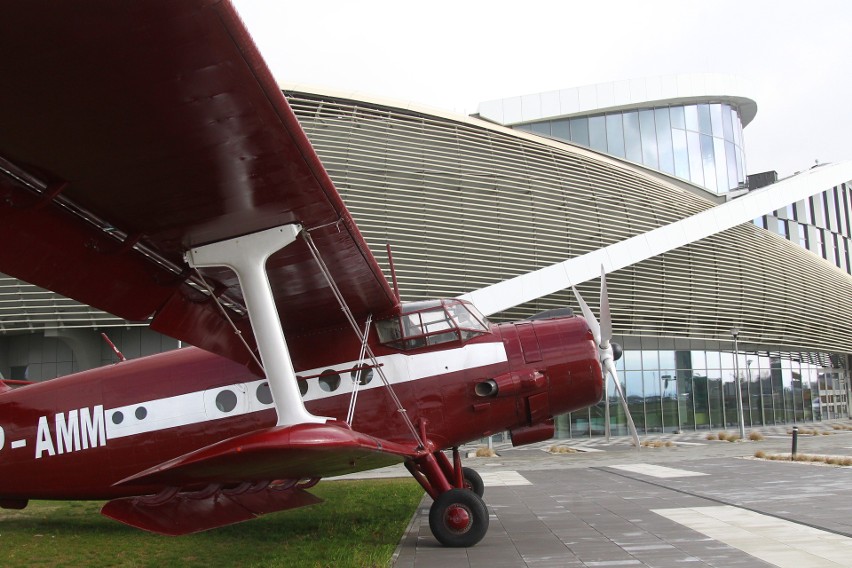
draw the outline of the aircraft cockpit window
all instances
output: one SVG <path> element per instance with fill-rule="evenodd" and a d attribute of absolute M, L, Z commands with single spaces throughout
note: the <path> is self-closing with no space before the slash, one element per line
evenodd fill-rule
<path fill-rule="evenodd" d="M 392 347 L 408 350 L 456 341 L 463 342 L 489 332 L 489 323 L 470 303 L 459 300 L 432 300 L 403 304 L 401 317 L 378 321 L 376 327 L 381 342 Z"/>

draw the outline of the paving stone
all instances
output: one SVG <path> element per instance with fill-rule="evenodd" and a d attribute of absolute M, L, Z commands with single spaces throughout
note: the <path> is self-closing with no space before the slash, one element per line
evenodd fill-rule
<path fill-rule="evenodd" d="M 700 438 L 686 436 L 694 444 L 643 451 L 639 455 L 625 443 L 598 444 L 604 452 L 555 456 L 542 451 L 501 449 L 500 466 L 489 466 L 486 459 L 468 459 L 465 466 L 517 473 L 532 484 L 528 485 L 486 487 L 485 497 L 492 517 L 488 536 L 478 545 L 469 549 L 447 549 L 439 546 L 428 529 L 428 510 L 431 500 L 426 496 L 399 548 L 394 564 L 395 568 L 516 567 L 569 567 L 646 566 L 651 568 L 738 567 L 747 568 L 773 566 L 781 557 L 770 563 L 657 514 L 654 510 L 730 506 L 852 537 L 852 469 L 747 459 L 759 448 L 770 453 L 784 450 L 790 443 L 783 436 L 760 444 L 701 443 Z M 810 439 L 808 452 L 838 455 L 852 455 L 852 433 Z M 610 465 L 646 463 L 707 474 L 699 477 L 662 478 L 612 468 Z M 766 557 L 773 559 L 771 549 Z"/>

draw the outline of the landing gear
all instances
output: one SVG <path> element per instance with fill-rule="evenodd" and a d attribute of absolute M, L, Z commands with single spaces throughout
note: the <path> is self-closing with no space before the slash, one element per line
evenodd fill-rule
<path fill-rule="evenodd" d="M 463 467 L 462 470 L 464 482 L 464 488 L 472 491 L 481 498 L 484 494 L 484 483 L 481 477 L 476 470 L 467 467 Z"/>
<path fill-rule="evenodd" d="M 445 546 L 452 547 L 468 547 L 476 544 L 486 535 L 489 524 L 489 518 L 487 509 L 482 499 L 470 490 L 464 489 L 451 489 L 438 497 L 431 506 L 429 516 L 429 522 L 430 528 L 435 538 Z"/>
<path fill-rule="evenodd" d="M 453 448 L 453 459 L 452 463 L 442 451 L 423 454 L 406 462 L 406 466 L 412 475 L 434 500 L 429 512 L 429 522 L 432 533 L 441 544 L 451 547 L 468 547 L 477 544 L 486 534 L 489 524 L 488 510 L 482 498 L 484 485 L 478 473 L 470 468 L 462 467 L 458 448 Z"/>

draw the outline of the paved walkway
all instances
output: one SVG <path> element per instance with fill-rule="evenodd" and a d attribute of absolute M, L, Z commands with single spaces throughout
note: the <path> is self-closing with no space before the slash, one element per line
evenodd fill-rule
<path fill-rule="evenodd" d="M 469 549 L 441 548 L 428 528 L 429 497 L 423 500 L 396 552 L 394 566 L 398 568 L 511 567 L 611 567 L 615 566 L 680 567 L 727 567 L 778 566 L 794 568 L 852 566 L 852 468 L 750 459 L 758 449 L 774 454 L 791 451 L 787 427 L 763 429 L 766 441 L 733 443 L 705 440 L 706 433 L 651 437 L 675 442 L 674 447 L 644 448 L 637 453 L 624 438 L 584 441 L 580 453 L 554 455 L 545 450 L 553 445 L 578 446 L 570 441 L 549 442 L 524 449 L 498 448 L 499 457 L 466 459 L 465 464 L 479 470 L 486 482 L 485 499 L 491 513 L 489 533 L 481 543 Z M 799 453 L 852 456 L 852 432 L 836 432 L 830 435 L 799 437 Z M 831 431 L 830 426 L 818 425 L 819 430 Z"/>

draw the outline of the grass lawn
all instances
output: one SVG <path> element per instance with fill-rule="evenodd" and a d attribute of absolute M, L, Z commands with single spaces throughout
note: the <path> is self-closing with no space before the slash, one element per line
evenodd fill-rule
<path fill-rule="evenodd" d="M 163 537 L 128 527 L 99 515 L 102 502 L 33 502 L 23 511 L 0 510 L 0 567 L 60 566 L 73 567 L 92 566 L 170 566 L 343 567 L 386 567 L 423 493 L 421 487 L 412 479 L 324 481 L 310 491 L 326 501 L 318 505 L 268 515 L 252 521 L 184 537 Z"/>

